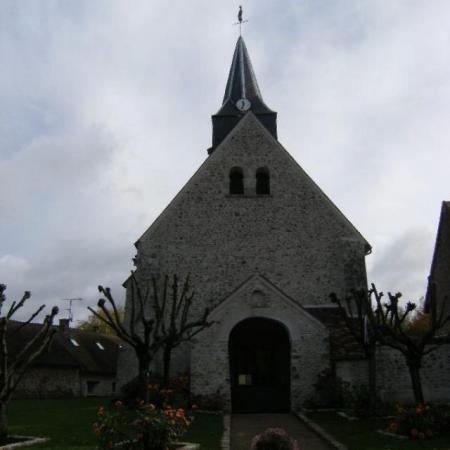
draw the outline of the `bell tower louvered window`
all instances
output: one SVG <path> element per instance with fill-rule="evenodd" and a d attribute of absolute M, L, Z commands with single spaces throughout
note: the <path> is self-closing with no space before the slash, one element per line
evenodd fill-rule
<path fill-rule="evenodd" d="M 259 195 L 269 195 L 270 193 L 270 175 L 268 169 L 264 168 L 259 168 L 256 172 L 256 194 Z"/>
<path fill-rule="evenodd" d="M 230 170 L 229 177 L 229 194 L 232 195 L 243 195 L 244 193 L 244 184 L 243 180 L 244 178 L 242 169 L 238 167 L 235 167 Z"/>

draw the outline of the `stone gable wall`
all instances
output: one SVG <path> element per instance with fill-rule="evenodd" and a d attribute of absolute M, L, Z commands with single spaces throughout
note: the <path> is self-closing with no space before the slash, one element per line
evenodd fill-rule
<path fill-rule="evenodd" d="M 365 241 L 283 148 L 279 145 L 253 115 L 249 113 L 237 126 L 201 167 L 156 221 L 138 241 L 136 262 L 138 274 L 145 278 L 151 274 L 176 274 L 181 278 L 190 273 L 193 286 L 196 292 L 192 310 L 193 316 L 200 314 L 205 307 L 215 308 L 248 278 L 257 274 L 265 276 L 283 292 L 300 305 L 329 303 L 329 295 L 332 291 L 342 294 L 350 289 L 366 285 L 365 254 Z M 227 351 L 228 335 L 220 339 L 208 339 L 195 345 L 193 383 L 206 389 L 216 389 L 221 378 L 221 389 L 227 376 L 225 356 Z M 303 335 L 302 340 L 292 343 L 292 355 L 302 363 L 294 364 L 292 378 L 297 384 L 292 392 L 299 402 L 303 401 L 306 388 L 301 383 L 310 384 L 312 375 L 308 371 L 316 372 L 314 360 L 318 344 L 314 338 Z M 245 193 L 241 196 L 229 196 L 229 171 L 234 167 L 241 167 L 244 173 Z M 270 174 L 271 193 L 267 196 L 256 196 L 255 192 L 257 168 L 266 167 Z M 119 385 L 136 375 L 132 372 L 134 356 L 122 351 L 119 360 Z M 189 370 L 189 352 L 185 351 L 182 358 L 175 358 L 175 363 L 181 371 Z M 217 369 L 217 374 L 209 383 L 202 374 L 209 373 L 208 366 Z M 237 310 L 237 316 L 244 317 L 244 311 Z"/>
<path fill-rule="evenodd" d="M 249 276 L 258 273 L 265 275 L 281 289 L 301 304 L 314 304 L 327 303 L 330 291 L 342 293 L 353 287 L 365 285 L 364 241 L 286 152 L 273 139 L 253 115 L 248 115 L 238 126 L 195 175 L 167 209 L 137 243 L 137 268 L 142 273 L 176 273 L 181 277 L 191 272 L 196 294 L 195 303 L 198 310 L 207 305 L 215 306 Z M 242 167 L 245 177 L 245 196 L 228 196 L 230 168 Z M 260 166 L 269 169 L 271 180 L 271 196 L 255 196 L 256 171 Z"/>

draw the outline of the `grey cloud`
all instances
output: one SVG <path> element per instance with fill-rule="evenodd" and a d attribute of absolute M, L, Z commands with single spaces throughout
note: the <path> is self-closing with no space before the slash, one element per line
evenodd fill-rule
<path fill-rule="evenodd" d="M 234 6 L 220 1 L 174 2 L 136 1 L 132 4 L 113 0 L 33 3 L 13 0 L 3 2 L 0 17 L 0 59 L 7 69 L 0 72 L 0 244 L 0 280 L 8 283 L 10 293 L 31 289 L 35 300 L 54 302 L 73 295 L 95 301 L 97 283 L 110 284 L 116 292 L 132 266 L 133 244 L 206 157 L 211 137 L 210 115 L 219 109 L 237 32 Z M 265 101 L 279 113 L 279 139 L 371 243 L 375 252 L 368 258 L 370 277 L 388 289 L 402 289 L 413 298 L 422 296 L 429 263 L 441 200 L 450 198 L 446 169 L 450 165 L 448 124 L 450 117 L 450 63 L 447 54 L 450 30 L 445 22 L 450 13 L 450 4 L 444 0 L 431 2 L 389 1 L 246 1 L 244 11 L 250 21 L 243 30 Z M 76 306 L 81 318 L 85 307 Z"/>
<path fill-rule="evenodd" d="M 369 279 L 376 284 L 379 289 L 385 292 L 402 292 L 404 298 L 416 302 L 426 293 L 427 281 L 427 277 L 429 272 L 434 241 L 434 234 L 427 229 L 417 228 L 412 228 L 405 231 L 398 236 L 388 240 L 384 245 L 379 245 L 380 248 L 378 257 L 369 270 Z"/>

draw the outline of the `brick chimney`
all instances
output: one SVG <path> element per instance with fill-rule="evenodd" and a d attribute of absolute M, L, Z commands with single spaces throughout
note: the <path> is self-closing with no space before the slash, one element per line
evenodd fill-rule
<path fill-rule="evenodd" d="M 60 319 L 59 322 L 59 331 L 63 333 L 67 332 L 69 330 L 70 326 L 70 320 L 68 319 Z"/>

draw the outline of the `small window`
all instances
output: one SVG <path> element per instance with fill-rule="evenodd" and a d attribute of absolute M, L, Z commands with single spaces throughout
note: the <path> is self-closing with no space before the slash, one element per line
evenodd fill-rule
<path fill-rule="evenodd" d="M 79 347 L 79 343 L 73 338 L 70 338 L 71 343 L 75 346 L 78 347 Z"/>
<path fill-rule="evenodd" d="M 244 193 L 243 173 L 242 169 L 238 167 L 235 167 L 230 170 L 229 177 L 229 191 L 230 195 L 243 195 Z"/>
<path fill-rule="evenodd" d="M 238 377 L 238 385 L 241 386 L 251 386 L 252 384 L 252 375 L 250 374 L 239 374 Z"/>
<path fill-rule="evenodd" d="M 103 345 L 99 342 L 96 342 L 97 347 L 101 350 L 104 350 L 105 349 Z"/>
<path fill-rule="evenodd" d="M 99 381 L 95 380 L 90 380 L 86 382 L 87 390 L 87 395 L 95 395 L 97 389 L 96 389 L 99 384 Z"/>
<path fill-rule="evenodd" d="M 256 172 L 256 194 L 259 195 L 269 195 L 270 193 L 270 175 L 268 169 L 264 168 L 259 168 Z"/>

